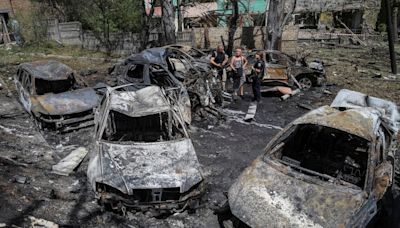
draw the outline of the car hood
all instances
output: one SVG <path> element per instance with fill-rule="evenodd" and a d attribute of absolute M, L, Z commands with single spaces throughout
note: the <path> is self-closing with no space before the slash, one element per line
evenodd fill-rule
<path fill-rule="evenodd" d="M 33 110 L 44 114 L 53 115 L 65 115 L 77 113 L 82 112 L 93 109 L 99 104 L 100 98 L 92 88 L 85 88 L 57 94 L 52 93 L 39 96 L 35 97 L 32 102 L 33 106 Z"/>
<path fill-rule="evenodd" d="M 298 173 L 295 177 L 287 173 L 293 172 L 286 166 L 273 162 L 270 164 L 262 161 L 261 157 L 254 161 L 252 165 L 244 171 L 237 181 L 232 185 L 229 191 L 229 204 L 233 214 L 251 227 L 266 227 L 272 223 L 276 227 L 342 227 L 347 226 L 350 221 L 352 215 L 358 211 L 365 200 L 365 194 L 363 191 L 335 185 L 317 180 L 311 181 L 311 177 Z"/>
<path fill-rule="evenodd" d="M 120 190 L 126 194 L 132 194 L 132 189 L 143 189 L 172 188 L 179 187 L 182 194 L 187 191 L 194 185 L 202 181 L 203 178 L 200 170 L 200 166 L 192 143 L 190 139 L 183 139 L 181 140 L 151 143 L 138 143 L 126 145 L 100 142 L 100 152 L 103 176 L 98 181 L 105 183 Z"/>

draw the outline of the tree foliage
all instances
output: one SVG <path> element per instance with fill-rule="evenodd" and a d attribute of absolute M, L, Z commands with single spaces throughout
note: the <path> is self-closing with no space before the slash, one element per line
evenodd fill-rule
<path fill-rule="evenodd" d="M 118 44 L 118 40 L 112 38 L 112 33 L 130 32 L 135 33 L 141 30 L 141 14 L 140 8 L 143 0 L 93 0 L 89 1 L 71 0 L 34 0 L 40 3 L 41 8 L 46 10 L 48 14 L 62 21 L 80 21 L 84 29 L 91 30 L 99 41 L 105 46 L 108 53 L 110 53 Z"/>

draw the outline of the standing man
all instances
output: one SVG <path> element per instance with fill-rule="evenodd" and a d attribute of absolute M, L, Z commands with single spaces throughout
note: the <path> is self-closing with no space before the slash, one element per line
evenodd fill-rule
<path fill-rule="evenodd" d="M 233 78 L 234 84 L 233 82 L 234 95 L 238 95 L 243 98 L 243 85 L 246 81 L 245 76 L 245 69 L 248 63 L 247 59 L 243 56 L 242 55 L 242 50 L 241 48 L 237 48 L 235 52 L 235 56 L 232 57 L 230 65 L 233 71 Z"/>
<path fill-rule="evenodd" d="M 255 59 L 256 61 L 253 67 L 252 68 L 253 73 L 252 76 L 252 81 L 253 97 L 253 101 L 255 101 L 260 102 L 261 98 L 261 88 L 260 90 L 261 85 L 261 81 L 264 75 L 265 65 L 264 60 L 263 62 L 262 52 L 257 52 L 255 56 Z"/>
<path fill-rule="evenodd" d="M 228 61 L 228 57 L 225 53 L 224 49 L 222 45 L 218 45 L 217 49 L 212 54 L 210 61 L 210 63 L 213 69 L 213 73 L 215 77 L 217 77 L 221 80 L 222 90 L 225 91 L 226 89 L 226 84 L 227 76 L 226 71 L 224 67 Z"/>

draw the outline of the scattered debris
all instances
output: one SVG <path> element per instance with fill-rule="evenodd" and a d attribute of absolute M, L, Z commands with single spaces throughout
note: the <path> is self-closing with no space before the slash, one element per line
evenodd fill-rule
<path fill-rule="evenodd" d="M 27 177 L 17 175 L 17 176 L 14 177 L 14 181 L 17 183 L 24 184 L 27 182 Z"/>
<path fill-rule="evenodd" d="M 80 71 L 80 75 L 83 76 L 89 76 L 97 73 L 99 71 L 91 69 L 88 69 Z"/>
<path fill-rule="evenodd" d="M 286 100 L 291 97 L 301 92 L 301 90 L 299 89 L 294 90 L 291 94 L 286 94 L 282 96 L 281 95 L 281 100 L 284 100 L 282 101 Z"/>
<path fill-rule="evenodd" d="M 307 104 L 301 103 L 297 103 L 297 106 L 304 109 L 308 110 L 312 110 L 315 109 L 311 106 Z"/>
<path fill-rule="evenodd" d="M 246 121 L 252 121 L 254 118 L 256 113 L 257 107 L 257 102 L 254 102 L 250 103 L 247 113 L 244 119 Z"/>
<path fill-rule="evenodd" d="M 31 227 L 34 228 L 59 228 L 59 225 L 53 222 L 45 220 L 46 219 L 39 219 L 32 216 L 28 216 L 31 222 Z"/>
<path fill-rule="evenodd" d="M 3 156 L 0 156 L 0 163 L 2 163 L 8 165 L 12 165 L 16 166 L 27 167 L 28 165 L 24 163 L 21 163 L 11 158 Z"/>
<path fill-rule="evenodd" d="M 52 169 L 53 173 L 60 175 L 68 176 L 82 161 L 86 156 L 88 152 L 86 148 L 83 147 L 79 147 L 71 152 L 70 154 L 61 160 L 58 164 L 54 165 L 53 165 Z"/>

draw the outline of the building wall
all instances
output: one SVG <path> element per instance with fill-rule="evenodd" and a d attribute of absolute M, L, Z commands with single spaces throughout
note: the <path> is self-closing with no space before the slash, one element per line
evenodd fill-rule
<path fill-rule="evenodd" d="M 32 10 L 32 4 L 30 0 L 0 0 L 0 12 L 3 10 L 11 11 L 10 12 L 11 15 L 18 13 L 21 13 L 28 12 Z"/>

